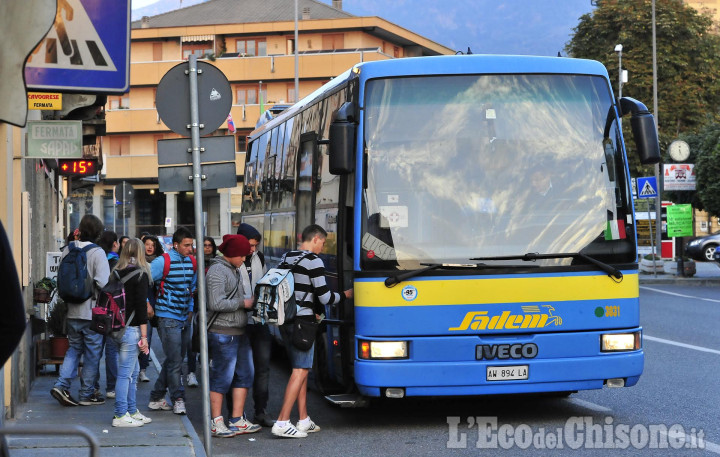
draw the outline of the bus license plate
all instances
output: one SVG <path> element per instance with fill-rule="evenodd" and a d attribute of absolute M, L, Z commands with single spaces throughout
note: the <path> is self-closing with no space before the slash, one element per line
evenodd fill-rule
<path fill-rule="evenodd" d="M 487 366 L 486 377 L 487 381 L 523 380 L 528 380 L 528 365 L 519 365 L 517 366 Z"/>

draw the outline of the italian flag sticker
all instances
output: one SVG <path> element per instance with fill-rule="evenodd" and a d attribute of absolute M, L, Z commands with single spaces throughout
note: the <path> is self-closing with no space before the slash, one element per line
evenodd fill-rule
<path fill-rule="evenodd" d="M 613 240 L 622 239 L 626 238 L 625 226 L 623 222 L 616 219 L 607 221 L 605 232 L 605 240 Z"/>

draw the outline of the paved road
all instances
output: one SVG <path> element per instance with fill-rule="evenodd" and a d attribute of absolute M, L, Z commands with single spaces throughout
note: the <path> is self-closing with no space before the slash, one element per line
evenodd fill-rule
<path fill-rule="evenodd" d="M 409 456 L 498 454 L 555 455 L 575 453 L 572 446 L 586 447 L 585 439 L 592 424 L 596 434 L 589 443 L 600 446 L 614 437 L 624 449 L 583 449 L 583 455 L 606 455 L 610 452 L 626 455 L 720 455 L 720 423 L 718 419 L 720 355 L 720 333 L 716 330 L 720 319 L 720 287 L 656 284 L 641 286 L 641 319 L 645 334 L 646 370 L 638 385 L 632 388 L 585 391 L 562 399 L 533 396 L 504 396 L 468 398 L 437 398 L 379 402 L 369 409 L 341 409 L 328 404 L 317 392 L 311 392 L 309 400 L 310 415 L 324 430 L 305 439 L 287 440 L 273 438 L 268 430 L 231 439 L 213 439 L 213 456 L 244 455 L 325 455 L 330 456 L 405 455 Z M 499 428 L 521 442 L 499 440 L 495 449 L 479 450 L 476 446 L 480 437 L 477 417 L 488 417 L 496 421 Z M 273 364 L 271 392 L 271 410 L 277 413 L 288 373 L 283 358 L 276 358 Z M 189 417 L 202 438 L 201 409 L 198 388 L 188 394 Z M 691 441 L 702 433 L 706 442 L 705 449 L 653 449 L 655 439 L 668 445 Z M 524 437 L 531 437 L 537 442 L 522 450 Z M 563 448 L 557 449 L 556 439 L 561 434 Z M 648 442 L 643 444 L 646 431 Z M 251 402 L 246 409 L 252 411 Z"/>

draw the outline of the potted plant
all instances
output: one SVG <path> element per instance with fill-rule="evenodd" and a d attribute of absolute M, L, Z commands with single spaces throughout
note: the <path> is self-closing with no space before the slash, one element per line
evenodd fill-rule
<path fill-rule="evenodd" d="M 648 254 L 643 257 L 640 263 L 640 271 L 650 273 L 658 272 L 663 273 L 664 271 L 664 263 L 663 259 L 659 256 L 655 254 Z"/>
<path fill-rule="evenodd" d="M 53 294 L 56 288 L 56 283 L 54 279 L 46 277 L 36 283 L 34 287 L 33 296 L 33 300 L 38 303 L 49 303 L 52 299 Z"/>
<path fill-rule="evenodd" d="M 60 299 L 57 299 L 55 304 L 50 312 L 47 322 L 47 328 L 51 335 L 50 339 L 51 349 L 51 354 L 52 358 L 60 359 L 64 358 L 66 352 L 69 347 L 69 342 L 67 336 L 66 326 L 67 304 Z"/>

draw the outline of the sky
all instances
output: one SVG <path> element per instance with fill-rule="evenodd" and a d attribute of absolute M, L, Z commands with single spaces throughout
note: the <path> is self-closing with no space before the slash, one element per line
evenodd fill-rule
<path fill-rule="evenodd" d="M 560 52 L 566 56 L 564 48 L 581 16 L 593 10 L 590 0 L 424 0 L 343 0 L 343 10 L 358 16 L 378 16 L 454 50 L 466 52 L 468 47 L 476 54 L 513 54 L 555 56 Z M 133 10 L 156 3 L 161 0 L 132 0 Z M 198 2 L 185 0 L 183 6 Z M 332 0 L 318 0 L 331 5 Z M 174 8 L 179 7 L 179 0 Z"/>

